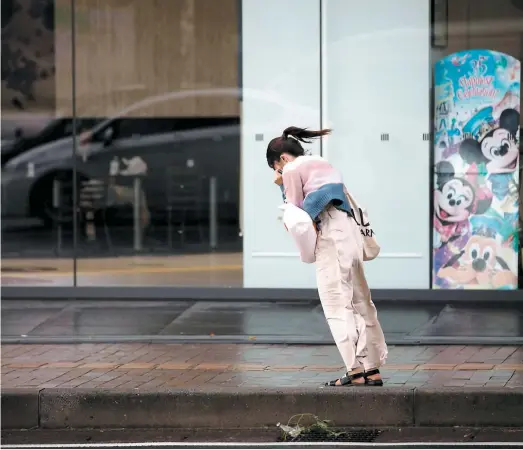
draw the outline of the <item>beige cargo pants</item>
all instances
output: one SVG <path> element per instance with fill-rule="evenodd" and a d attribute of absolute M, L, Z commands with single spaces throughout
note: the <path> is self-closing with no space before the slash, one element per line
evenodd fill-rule
<path fill-rule="evenodd" d="M 381 366 L 386 361 L 387 349 L 383 333 L 364 273 L 363 260 L 363 243 L 357 223 L 345 213 L 333 207 L 329 207 L 320 214 L 320 227 L 316 247 L 316 267 L 318 291 L 325 316 L 338 349 L 348 371 L 360 369 L 370 370 Z"/>

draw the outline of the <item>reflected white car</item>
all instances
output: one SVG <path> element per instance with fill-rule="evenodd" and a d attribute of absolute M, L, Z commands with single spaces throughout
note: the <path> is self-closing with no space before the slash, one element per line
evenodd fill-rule
<path fill-rule="evenodd" d="M 317 126 L 319 119 L 319 112 L 313 108 L 288 102 L 274 93 L 230 88 L 173 92 L 145 98 L 77 137 L 76 144 L 76 155 L 73 156 L 74 141 L 72 137 L 63 138 L 34 148 L 9 160 L 2 170 L 2 217 L 38 217 L 49 225 L 59 219 L 53 200 L 53 184 L 55 179 L 59 178 L 71 184 L 75 167 L 78 182 L 90 179 L 106 179 L 110 176 L 118 176 L 121 181 L 125 176 L 125 162 L 139 157 L 147 168 L 143 183 L 149 207 L 152 213 L 165 211 L 166 201 L 166 187 L 168 183 L 168 171 L 177 169 L 183 173 L 193 173 L 201 179 L 215 177 L 218 181 L 218 201 L 222 220 L 238 220 L 241 146 L 252 140 L 266 140 L 280 133 L 287 126 L 295 124 Z M 249 108 L 256 108 L 266 115 L 264 122 L 241 126 L 239 117 L 177 117 L 177 102 L 191 97 L 214 97 L 228 100 L 232 97 Z M 172 111 L 172 117 L 152 117 L 148 112 L 158 107 L 161 102 L 162 110 Z M 204 205 L 208 203 L 208 192 L 203 190 L 200 199 Z M 292 124 L 282 122 L 289 116 L 296 117 L 296 122 Z M 64 195 L 71 203 L 72 195 Z M 259 155 L 262 162 L 266 155 Z"/>

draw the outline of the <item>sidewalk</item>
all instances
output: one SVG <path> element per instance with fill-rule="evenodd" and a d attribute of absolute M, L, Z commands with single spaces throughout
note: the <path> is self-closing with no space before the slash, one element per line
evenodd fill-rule
<path fill-rule="evenodd" d="M 77 345 L 2 345 L 2 387 L 74 388 L 123 389 L 169 387 L 179 388 L 216 387 L 288 387 L 305 386 L 316 387 L 342 374 L 343 368 L 335 346 L 289 346 L 214 344 L 81 344 Z M 523 347 L 431 346 L 391 346 L 389 350 L 389 358 L 382 371 L 388 386 L 429 387 L 460 387 L 464 386 L 523 387 Z"/>
<path fill-rule="evenodd" d="M 404 419 L 418 423 L 420 393 L 430 393 L 431 413 L 437 414 L 440 422 L 461 420 L 500 425 L 523 426 L 523 347 L 431 346 L 390 346 L 387 365 L 382 370 L 386 388 L 321 388 L 324 382 L 338 377 L 343 371 L 335 346 L 297 346 L 210 344 L 80 344 L 76 345 L 2 345 L 2 416 L 7 413 L 13 429 L 15 416 L 27 420 L 28 412 L 20 410 L 20 395 L 26 395 L 26 405 L 38 408 L 36 424 L 53 428 L 72 426 L 80 427 L 129 426 L 129 419 L 121 420 L 109 415 L 109 410 L 120 397 L 136 396 L 125 408 L 145 407 L 147 395 L 153 393 L 157 401 L 164 394 L 169 398 L 163 407 L 170 411 L 178 411 L 182 406 L 189 417 L 191 407 L 217 408 L 221 411 L 232 402 L 234 417 L 241 422 L 246 405 L 242 403 L 253 401 L 260 415 L 259 420 L 246 419 L 249 426 L 258 426 L 266 420 L 263 411 L 274 400 L 271 423 L 275 420 L 276 410 L 288 419 L 293 413 L 313 412 L 334 414 L 330 401 L 341 396 L 348 401 L 367 402 L 370 395 L 377 409 L 386 416 L 386 408 L 397 411 L 387 419 L 392 427 L 402 423 L 401 407 L 410 408 Z M 166 420 L 177 421 L 180 417 L 155 418 L 155 427 Z M 201 416 L 191 426 L 207 426 Z M 301 400 L 309 410 L 296 410 Z M 451 410 L 453 400 L 458 401 L 454 417 Z M 153 402 L 145 415 L 150 415 L 157 404 Z M 365 419 L 371 424 L 377 419 L 372 414 Z M 133 426 L 148 426 L 146 416 L 143 424 L 133 422 Z M 484 412 L 484 419 L 472 418 Z M 81 424 L 88 409 L 90 416 Z M 482 401 L 489 405 L 482 411 Z M 489 400 L 489 391 L 496 397 Z"/>

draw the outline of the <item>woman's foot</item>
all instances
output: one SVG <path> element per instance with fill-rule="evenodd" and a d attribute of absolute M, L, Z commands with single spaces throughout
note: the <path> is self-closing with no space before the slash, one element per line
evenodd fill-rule
<path fill-rule="evenodd" d="M 371 369 L 373 370 L 366 371 L 364 375 L 365 385 L 370 386 L 383 386 L 383 382 L 379 369 Z"/>
<path fill-rule="evenodd" d="M 348 371 L 345 375 L 338 379 L 325 383 L 325 386 L 337 387 L 340 386 L 347 386 L 359 384 L 364 385 L 366 382 L 364 372 L 352 373 L 352 375 Z"/>

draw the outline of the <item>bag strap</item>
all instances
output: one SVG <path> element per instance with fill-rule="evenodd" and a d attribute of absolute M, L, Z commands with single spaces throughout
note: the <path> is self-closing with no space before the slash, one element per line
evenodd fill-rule
<path fill-rule="evenodd" d="M 347 197 L 349 201 L 351 208 L 357 210 L 359 209 L 359 205 L 355 198 L 352 196 L 346 187 L 344 187 L 344 190 Z"/>

